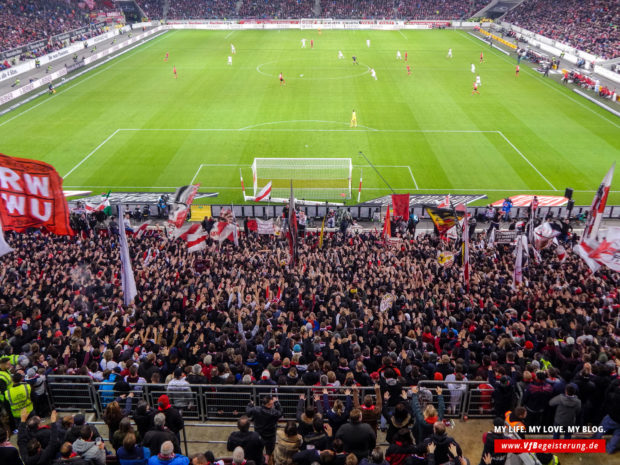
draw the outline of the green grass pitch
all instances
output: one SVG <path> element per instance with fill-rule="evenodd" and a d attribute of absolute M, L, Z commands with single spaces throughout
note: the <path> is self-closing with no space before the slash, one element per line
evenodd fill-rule
<path fill-rule="evenodd" d="M 170 191 L 193 180 L 201 184 L 201 190 L 220 192 L 215 202 L 242 202 L 239 177 L 240 168 L 247 186 L 252 180 L 250 166 L 254 157 L 343 157 L 352 159 L 354 192 L 363 168 L 363 200 L 390 193 L 387 186 L 358 153 L 362 151 L 397 192 L 424 193 L 485 193 L 494 201 L 508 194 L 531 193 L 557 195 L 572 186 L 578 204 L 590 204 L 592 194 L 620 152 L 620 120 L 523 65 L 520 77 L 515 77 L 515 61 L 461 31 L 341 31 L 267 31 L 172 31 L 58 89 L 58 94 L 40 98 L 0 118 L 0 153 L 50 162 L 64 178 L 65 188 L 99 191 Z M 481 78 L 480 95 L 472 95 L 472 62 Z M 413 74 L 408 75 L 403 61 L 396 60 L 396 51 L 407 52 Z M 620 180 L 615 177 L 610 203 L 620 203 Z M 231 66 L 227 65 L 231 42 L 238 49 Z M 357 111 L 358 128 L 348 127 L 353 108 Z M 287 86 L 279 86 L 278 72 L 283 72 Z M 308 48 L 302 49 L 300 39 L 308 38 Z M 371 78 L 369 68 L 375 68 L 378 80 Z M 484 51 L 485 63 L 479 64 L 479 52 Z M 352 65 L 351 56 L 358 56 L 359 65 Z M 453 60 L 446 57 L 449 47 L 453 49 Z M 173 65 L 178 70 L 178 79 L 173 79 Z M 339 49 L 346 58 L 338 60 Z"/>

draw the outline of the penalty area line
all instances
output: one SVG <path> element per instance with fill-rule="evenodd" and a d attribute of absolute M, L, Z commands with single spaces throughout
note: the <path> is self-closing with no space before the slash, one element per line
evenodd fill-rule
<path fill-rule="evenodd" d="M 87 155 L 79 162 L 68 172 L 63 176 L 63 179 L 65 179 L 70 175 L 79 167 L 93 155 L 110 140 L 122 129 L 118 129 L 115 131 L 102 142 L 92 151 Z"/>
<path fill-rule="evenodd" d="M 496 131 L 530 166 L 531 166 L 548 185 L 555 191 L 558 191 L 553 184 L 544 176 L 526 156 L 500 131 Z"/>

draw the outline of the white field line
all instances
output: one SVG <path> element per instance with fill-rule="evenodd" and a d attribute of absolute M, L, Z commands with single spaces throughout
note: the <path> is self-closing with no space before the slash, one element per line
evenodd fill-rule
<path fill-rule="evenodd" d="M 407 40 L 408 40 L 408 37 L 402 32 L 403 31 L 399 29 L 399 33 Z"/>
<path fill-rule="evenodd" d="M 609 119 L 604 115 L 598 112 L 581 102 L 564 93 L 553 84 L 547 82 L 540 76 L 533 74 L 533 76 L 538 79 L 541 83 L 555 91 L 559 93 L 566 98 L 598 116 L 603 119 L 617 128 L 620 128 L 620 125 Z M 510 59 L 503 55 L 496 55 L 509 63 L 514 64 L 514 60 Z M 476 43 L 470 36 L 463 32 L 464 37 L 473 42 Z"/>
<path fill-rule="evenodd" d="M 116 135 L 120 130 L 121 129 L 117 129 L 101 143 L 92 151 L 87 155 L 79 162 L 68 172 L 63 176 L 63 179 L 65 179 L 80 166 L 93 155 L 104 145 Z"/>
<path fill-rule="evenodd" d="M 225 37 L 225 39 L 229 38 L 232 34 L 236 32 L 236 30 L 231 30 Z"/>
<path fill-rule="evenodd" d="M 419 188 L 416 180 L 414 176 L 410 166 L 407 166 L 408 169 L 415 186 L 416 190 L 419 190 Z"/>
<path fill-rule="evenodd" d="M 346 129 L 298 129 L 276 128 L 261 128 L 257 126 L 291 122 L 313 122 L 347 124 L 333 121 L 315 120 L 295 120 L 293 121 L 267 122 L 252 126 L 248 126 L 241 128 L 120 128 L 115 131 L 77 164 L 63 177 L 65 178 L 71 174 L 86 161 L 119 132 L 124 131 L 179 131 L 214 132 L 269 131 L 280 132 L 284 131 L 313 132 L 359 132 L 364 133 L 367 131 L 356 131 L 350 128 Z M 547 179 L 501 131 L 483 130 L 439 130 L 397 129 L 380 129 L 368 128 L 375 132 L 421 133 L 495 133 L 500 135 L 552 188 L 554 193 L 558 191 Z M 407 168 L 413 181 L 416 190 L 421 190 L 418 185 L 410 166 L 406 165 L 374 165 L 379 168 Z M 201 164 L 192 179 L 192 184 L 198 176 L 203 166 L 214 166 L 247 167 L 247 165 L 231 164 Z M 81 186 L 84 187 L 96 187 L 94 186 Z M 367 165 L 356 165 L 359 166 L 369 166 Z"/>
<path fill-rule="evenodd" d="M 555 191 L 558 191 L 555 187 L 530 161 L 504 134 L 500 131 L 496 131 L 515 151 L 532 167 L 549 186 Z"/>
<path fill-rule="evenodd" d="M 204 165 L 202 164 L 200 164 L 195 174 L 190 183 L 192 185 L 193 185 L 196 178 L 198 177 L 199 173 Z"/>
<path fill-rule="evenodd" d="M 519 189 L 488 189 L 484 188 L 466 189 L 459 189 L 451 187 L 444 188 L 424 188 L 419 191 L 430 191 L 453 192 L 459 191 L 464 192 L 477 192 L 481 193 L 486 192 L 562 192 L 555 190 L 551 190 L 531 189 L 527 190 Z M 88 185 L 72 186 L 66 185 L 65 188 L 98 188 L 121 189 L 177 189 L 179 186 L 121 186 L 99 185 Z M 240 187 L 222 186 L 201 186 L 201 189 L 238 190 Z M 363 190 L 380 191 L 387 191 L 387 188 L 366 188 Z M 575 190 L 576 193 L 594 193 L 597 191 L 591 190 Z M 395 188 L 396 191 L 411 191 L 411 188 Z M 620 193 L 620 191 L 610 191 L 610 193 Z"/>
<path fill-rule="evenodd" d="M 60 95 L 100 74 L 121 62 L 133 57 L 134 53 L 130 52 L 124 52 L 130 55 L 116 61 L 102 69 L 90 75 L 76 83 L 65 88 L 61 88 L 55 95 Z M 26 109 L 10 118 L 0 123 L 0 127 L 4 126 L 15 119 L 44 104 L 53 101 L 53 99 L 44 99 L 43 101 Z M 150 43 L 142 48 L 138 48 L 144 44 L 144 42 L 135 47 L 139 49 L 135 51 L 138 52 L 150 47 L 155 44 L 155 41 L 165 35 L 167 33 L 162 33 L 150 40 Z M 116 59 L 112 56 L 112 60 Z"/>

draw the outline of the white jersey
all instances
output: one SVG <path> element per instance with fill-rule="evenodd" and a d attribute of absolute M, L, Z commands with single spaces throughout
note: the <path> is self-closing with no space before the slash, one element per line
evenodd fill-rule
<path fill-rule="evenodd" d="M 376 81 L 377 79 L 375 70 L 371 68 L 370 70 L 370 74 L 372 78 L 373 77 Z"/>
<path fill-rule="evenodd" d="M 476 84 L 479 86 L 481 86 L 481 80 L 479 75 L 477 76 L 476 77 Z"/>
<path fill-rule="evenodd" d="M 232 56 L 228 56 L 228 65 L 232 65 Z"/>
<path fill-rule="evenodd" d="M 236 49 L 234 45 L 232 43 L 231 46 L 231 54 L 235 54 L 236 53 Z"/>
<path fill-rule="evenodd" d="M 401 59 L 402 58 L 401 53 L 400 51 L 397 51 L 396 57 L 397 59 Z"/>
<path fill-rule="evenodd" d="M 450 58 L 452 58 L 452 50 L 451 47 L 448 51 L 448 55 L 446 55 Z"/>
<path fill-rule="evenodd" d="M 343 59 L 344 57 L 343 53 L 341 52 L 343 51 L 338 51 L 338 59 Z"/>
<path fill-rule="evenodd" d="M 475 65 L 473 64 L 471 64 L 471 72 L 474 73 L 475 73 Z"/>
<path fill-rule="evenodd" d="M 368 39 L 366 40 L 367 46 L 368 47 L 370 47 L 370 39 Z"/>
<path fill-rule="evenodd" d="M 301 46 L 302 48 L 306 48 L 306 39 L 304 38 L 302 39 L 301 40 Z"/>

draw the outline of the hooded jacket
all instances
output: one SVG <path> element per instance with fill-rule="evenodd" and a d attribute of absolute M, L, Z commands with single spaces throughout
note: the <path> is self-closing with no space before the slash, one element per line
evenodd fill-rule
<path fill-rule="evenodd" d="M 99 448 L 94 441 L 86 441 L 79 437 L 72 445 L 73 451 L 80 455 L 84 460 L 90 460 L 94 464 L 101 465 L 105 465 L 106 457 L 105 450 Z"/>
<path fill-rule="evenodd" d="M 568 396 L 564 394 L 560 394 L 549 400 L 549 405 L 556 408 L 554 419 L 554 424 L 566 427 L 575 425 L 579 412 L 581 409 L 581 400 L 576 396 Z"/>
<path fill-rule="evenodd" d="M 286 435 L 283 430 L 277 432 L 277 437 L 273 455 L 275 465 L 290 465 L 292 462 L 292 458 L 295 453 L 299 452 L 302 444 L 302 438 L 300 435 L 290 436 Z"/>

